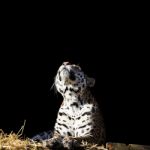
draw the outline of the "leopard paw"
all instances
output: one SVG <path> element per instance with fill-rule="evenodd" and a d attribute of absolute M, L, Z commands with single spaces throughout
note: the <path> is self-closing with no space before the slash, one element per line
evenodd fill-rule
<path fill-rule="evenodd" d="M 79 145 L 78 141 L 70 137 L 65 137 L 62 142 L 63 142 L 64 149 L 65 148 L 70 150 L 74 149 L 79 146 Z"/>

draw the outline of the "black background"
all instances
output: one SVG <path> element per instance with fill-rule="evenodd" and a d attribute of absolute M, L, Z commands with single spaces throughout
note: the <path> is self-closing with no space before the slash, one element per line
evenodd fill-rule
<path fill-rule="evenodd" d="M 47 130 L 52 129 L 55 121 L 57 112 L 62 100 L 61 96 L 50 89 L 53 83 L 56 72 L 63 61 L 68 61 L 79 64 L 88 75 L 96 79 L 96 84 L 93 90 L 102 110 L 106 126 L 107 134 L 107 140 L 110 141 L 132 143 L 148 144 L 149 140 L 145 137 L 149 135 L 149 107 L 148 103 L 149 97 L 146 85 L 148 79 L 147 75 L 146 60 L 141 58 L 142 56 L 136 53 L 133 54 L 124 52 L 118 53 L 104 51 L 101 47 L 93 48 L 95 47 L 77 48 L 60 48 L 53 48 L 49 50 L 48 57 L 43 58 L 38 54 L 34 53 L 30 56 L 30 52 L 22 54 L 22 56 L 17 55 L 6 54 L 5 58 L 6 60 L 2 62 L 1 95 L 1 120 L 0 127 L 6 132 L 14 131 L 17 132 L 23 124 L 24 120 L 26 120 L 26 124 L 24 132 L 25 136 L 31 136 L 37 133 Z"/>
<path fill-rule="evenodd" d="M 88 75 L 96 79 L 96 84 L 93 90 L 102 110 L 105 122 L 107 134 L 107 141 L 144 144 L 150 144 L 149 137 L 150 131 L 149 116 L 150 112 L 148 103 L 149 99 L 148 81 L 149 77 L 148 73 L 149 71 L 149 59 L 143 39 L 141 38 L 142 33 L 136 25 L 131 23 L 131 20 L 125 24 L 125 22 L 113 22 L 107 18 L 108 22 L 102 22 L 102 26 L 96 25 L 98 23 L 93 21 L 93 26 L 82 25 L 81 29 L 79 24 L 75 24 L 75 27 L 66 29 L 76 21 L 66 24 L 66 28 L 62 27 L 63 21 L 60 21 L 61 25 L 54 28 L 55 24 L 51 27 L 44 22 L 37 27 L 38 21 L 34 24 L 31 16 L 31 20 L 25 21 L 20 19 L 19 24 L 13 19 L 8 21 L 2 29 L 3 32 L 1 42 L 1 68 L 0 66 L 1 74 L 0 83 L 1 87 L 0 94 L 0 126 L 4 131 L 8 133 L 12 131 L 17 132 L 23 124 L 24 120 L 26 120 L 24 135 L 30 137 L 38 133 L 46 130 L 53 129 L 58 109 L 62 101 L 62 98 L 59 94 L 55 94 L 54 90 L 50 90 L 57 70 L 64 60 L 79 64 Z M 69 30 L 67 34 L 65 30 Z M 77 25 L 80 29 L 78 30 Z"/>

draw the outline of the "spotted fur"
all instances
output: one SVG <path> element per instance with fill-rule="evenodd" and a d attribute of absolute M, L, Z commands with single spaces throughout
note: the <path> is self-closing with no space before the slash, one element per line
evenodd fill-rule
<path fill-rule="evenodd" d="M 95 82 L 94 78 L 89 78 L 81 69 L 78 65 L 71 64 L 68 62 L 64 62 L 59 68 L 56 75 L 55 79 L 54 84 L 58 92 L 62 94 L 63 100 L 62 104 L 59 109 L 56 121 L 54 128 L 54 132 L 53 137 L 43 142 L 46 146 L 52 147 L 56 142 L 61 144 L 65 147 L 69 149 L 74 145 L 77 145 L 81 143 L 81 141 L 86 141 L 90 143 L 103 144 L 105 141 L 105 132 L 103 120 L 98 105 L 90 91 L 90 88 L 94 86 Z"/>

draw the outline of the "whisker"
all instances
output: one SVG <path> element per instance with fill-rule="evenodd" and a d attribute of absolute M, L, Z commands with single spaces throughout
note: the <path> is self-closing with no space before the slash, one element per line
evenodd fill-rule
<path fill-rule="evenodd" d="M 53 88 L 54 90 L 55 83 L 53 83 L 50 89 L 50 92 Z"/>

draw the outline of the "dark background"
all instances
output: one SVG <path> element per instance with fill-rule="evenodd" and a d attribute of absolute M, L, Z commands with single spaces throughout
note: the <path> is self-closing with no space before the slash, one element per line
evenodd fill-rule
<path fill-rule="evenodd" d="M 109 16 L 104 20 L 101 18 L 92 21 L 93 25 L 87 26 L 88 22 L 83 25 L 79 22 L 74 21 L 67 23 L 64 28 L 63 24 L 66 20 L 62 20 L 58 23 L 52 25 L 51 23 L 43 22 L 39 24 L 39 18 L 34 22 L 35 17 L 34 15 L 28 18 L 22 16 L 15 19 L 10 13 L 3 23 L 1 38 L 0 71 L 1 76 L 0 81 L 0 126 L 4 131 L 8 133 L 12 131 L 18 132 L 26 119 L 24 135 L 30 137 L 40 132 L 49 130 L 53 128 L 58 110 L 62 100 L 61 96 L 49 88 L 52 86 L 58 67 L 62 64 L 63 61 L 68 61 L 79 64 L 88 75 L 96 79 L 96 84 L 93 90 L 102 110 L 105 122 L 107 134 L 107 141 L 144 144 L 150 144 L 149 136 L 150 132 L 149 113 L 150 115 L 149 100 L 149 73 L 149 57 L 145 44 L 145 38 L 143 41 L 143 30 L 138 30 L 141 28 L 133 20 L 135 16 L 127 21 L 121 20 L 122 16 L 115 20 L 114 16 Z M 96 24 L 100 21 L 100 24 Z"/>
<path fill-rule="evenodd" d="M 62 101 L 60 94 L 55 94 L 54 90 L 50 90 L 54 80 L 54 77 L 58 68 L 64 60 L 79 64 L 88 75 L 96 79 L 96 84 L 93 90 L 102 110 L 106 126 L 107 134 L 107 141 L 121 142 L 130 143 L 149 144 L 149 139 L 146 137 L 150 134 L 149 125 L 149 94 L 146 86 L 148 78 L 147 75 L 147 66 L 146 68 L 147 59 L 139 53 L 130 53 L 126 51 L 118 52 L 113 51 L 109 52 L 101 47 L 102 46 L 97 47 L 65 48 L 57 47 L 50 48 L 47 54 L 48 57 L 42 58 L 41 53 L 33 53 L 25 52 L 20 55 L 12 53 L 7 53 L 2 63 L 1 74 L 2 75 L 1 80 L 1 113 L 0 128 L 9 133 L 11 131 L 17 132 L 23 124 L 26 119 L 26 123 L 24 133 L 27 136 L 32 136 L 35 134 L 46 130 L 53 129 L 54 124 L 57 112 Z"/>

